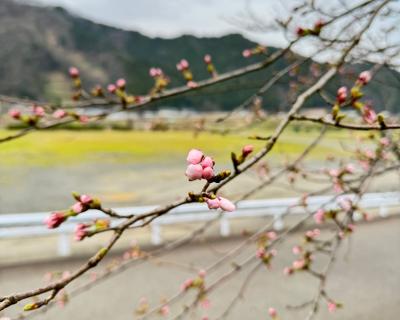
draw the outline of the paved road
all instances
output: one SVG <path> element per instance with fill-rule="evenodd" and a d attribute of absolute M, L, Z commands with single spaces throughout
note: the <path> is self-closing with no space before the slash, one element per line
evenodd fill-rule
<path fill-rule="evenodd" d="M 329 294 L 339 301 L 344 303 L 344 308 L 331 315 L 326 311 L 326 304 L 322 303 L 321 310 L 316 319 L 365 320 L 396 320 L 400 318 L 400 219 L 391 219 L 358 226 L 350 244 L 342 247 L 327 284 Z M 184 279 L 191 275 L 182 265 L 192 265 L 197 268 L 207 266 L 225 252 L 239 243 L 238 239 L 206 244 L 193 244 L 168 255 L 164 259 L 176 265 L 160 266 L 153 262 L 148 262 L 129 269 L 102 283 L 96 287 L 74 299 L 63 309 L 57 307 L 45 314 L 34 318 L 44 320 L 65 320 L 69 319 L 80 320 L 94 319 L 101 320 L 118 320 L 135 319 L 134 310 L 140 297 L 146 296 L 153 305 L 176 292 Z M 300 240 L 301 234 L 294 234 L 289 238 L 287 243 L 280 248 L 272 269 L 261 268 L 251 281 L 246 292 L 246 298 L 235 307 L 228 319 L 235 320 L 253 320 L 268 319 L 267 310 L 270 305 L 275 306 L 281 314 L 283 319 L 305 319 L 306 310 L 292 311 L 285 310 L 285 305 L 304 302 L 315 294 L 316 280 L 305 274 L 287 278 L 282 275 L 281 269 L 294 259 L 290 251 L 291 246 Z M 81 261 L 71 261 L 64 263 L 40 264 L 0 269 L 0 295 L 17 290 L 23 290 L 34 287 L 43 283 L 43 274 L 49 270 L 66 270 L 75 268 Z M 239 288 L 249 269 L 245 269 L 234 278 L 222 286 L 211 295 L 211 307 L 207 312 L 212 320 L 222 312 Z M 231 268 L 229 264 L 215 274 L 210 274 L 207 280 L 211 281 Z M 187 319 L 200 319 L 205 310 L 200 310 Z M 253 245 L 242 252 L 242 257 L 255 250 Z M 183 307 L 181 302 L 171 310 L 176 311 Z M 159 314 L 151 319 L 160 319 Z"/>

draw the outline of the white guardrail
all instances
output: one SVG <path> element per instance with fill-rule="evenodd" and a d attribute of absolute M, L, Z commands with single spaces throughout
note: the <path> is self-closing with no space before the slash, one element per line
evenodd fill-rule
<path fill-rule="evenodd" d="M 36 213 L 0 214 L 0 239 L 11 238 L 17 238 L 58 234 L 58 256 L 68 256 L 71 252 L 70 246 L 71 236 L 77 223 L 85 223 L 97 218 L 104 217 L 104 213 L 92 209 L 80 215 L 69 219 L 56 229 L 49 229 L 44 225 L 44 220 L 50 213 L 46 212 Z M 274 229 L 279 230 L 285 226 L 281 216 L 287 211 L 288 207 L 292 207 L 291 214 L 305 214 L 305 208 L 299 205 L 300 197 L 285 198 L 258 200 L 245 200 L 238 203 L 236 211 L 224 214 L 220 220 L 220 235 L 227 237 L 230 233 L 230 219 L 239 218 L 271 216 L 274 218 Z M 208 209 L 205 204 L 195 203 L 181 206 L 172 210 L 166 215 L 162 216 L 151 223 L 151 240 L 153 244 L 158 245 L 162 243 L 161 230 L 162 225 L 185 223 L 213 220 L 216 216 L 216 212 Z M 400 192 L 389 192 L 385 193 L 365 193 L 358 204 L 364 209 L 378 209 L 381 217 L 387 216 L 389 207 L 400 206 Z M 307 210 L 316 210 L 323 205 L 325 209 L 331 209 L 338 208 L 338 203 L 341 198 L 355 199 L 355 195 L 343 195 L 332 201 L 334 196 L 329 196 L 315 196 L 307 198 Z M 120 214 L 141 214 L 157 208 L 157 206 L 140 206 L 142 207 L 118 208 L 114 210 Z M 114 226 L 119 222 L 113 218 L 110 225 Z"/>

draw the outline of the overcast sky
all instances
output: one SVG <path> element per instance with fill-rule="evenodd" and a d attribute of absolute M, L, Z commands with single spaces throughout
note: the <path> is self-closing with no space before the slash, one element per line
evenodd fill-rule
<path fill-rule="evenodd" d="M 192 34 L 200 36 L 217 36 L 234 32 L 240 32 L 251 39 L 269 45 L 283 45 L 282 39 L 276 34 L 265 34 L 244 31 L 239 25 L 233 24 L 232 20 L 245 13 L 248 5 L 266 22 L 271 21 L 272 14 L 281 8 L 278 0 L 271 0 L 156 0 L 25 0 L 50 5 L 60 5 L 73 12 L 96 21 L 126 29 L 139 31 L 149 36 L 173 37 L 183 34 Z"/>

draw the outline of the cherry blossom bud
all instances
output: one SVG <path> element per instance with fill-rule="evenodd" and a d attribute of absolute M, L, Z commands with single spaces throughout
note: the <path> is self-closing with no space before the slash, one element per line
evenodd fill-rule
<path fill-rule="evenodd" d="M 182 291 L 185 291 L 190 288 L 193 284 L 193 279 L 189 279 L 185 280 L 181 287 Z"/>
<path fill-rule="evenodd" d="M 300 260 L 295 260 L 293 263 L 293 269 L 298 270 L 300 270 L 304 268 L 306 264 L 304 259 L 298 259 Z"/>
<path fill-rule="evenodd" d="M 89 121 L 89 117 L 85 115 L 80 115 L 79 117 L 79 121 L 82 123 L 87 123 Z"/>
<path fill-rule="evenodd" d="M 277 236 L 276 232 L 272 231 L 268 232 L 267 231 L 267 236 L 269 240 L 274 240 L 278 237 Z"/>
<path fill-rule="evenodd" d="M 245 49 L 242 53 L 243 57 L 248 58 L 252 55 L 252 53 L 250 49 Z"/>
<path fill-rule="evenodd" d="M 156 68 L 150 68 L 149 73 L 150 76 L 152 77 L 156 77 L 158 74 L 158 72 Z"/>
<path fill-rule="evenodd" d="M 200 303 L 201 307 L 204 309 L 209 309 L 211 305 L 210 300 L 208 299 L 202 299 Z"/>
<path fill-rule="evenodd" d="M 214 164 L 214 162 L 212 158 L 208 156 L 206 156 L 201 162 L 201 164 L 203 168 L 207 168 L 208 167 L 213 168 Z"/>
<path fill-rule="evenodd" d="M 363 109 L 363 117 L 364 121 L 368 123 L 368 124 L 372 124 L 377 121 L 377 115 L 375 111 L 373 110 L 371 106 L 367 105 L 365 105 Z"/>
<path fill-rule="evenodd" d="M 190 181 L 201 179 L 203 174 L 203 169 L 201 165 L 199 164 L 189 164 L 185 173 L 189 180 Z"/>
<path fill-rule="evenodd" d="M 67 112 L 62 109 L 60 109 L 56 110 L 53 114 L 53 117 L 59 119 L 61 119 L 67 116 Z"/>
<path fill-rule="evenodd" d="M 182 63 L 178 63 L 176 66 L 177 70 L 179 71 L 183 71 L 183 68 L 181 64 Z"/>
<path fill-rule="evenodd" d="M 117 89 L 116 85 L 112 84 L 109 84 L 107 87 L 108 92 L 112 94 L 113 94 L 115 93 Z"/>
<path fill-rule="evenodd" d="M 296 33 L 299 37 L 305 35 L 305 32 L 304 28 L 301 27 L 297 27 L 296 29 Z"/>
<path fill-rule="evenodd" d="M 220 197 L 219 198 L 220 208 L 225 211 L 230 212 L 234 211 L 236 208 L 236 207 L 232 202 L 227 199 Z"/>
<path fill-rule="evenodd" d="M 82 212 L 83 212 L 84 208 L 82 203 L 80 202 L 76 202 L 71 208 L 74 213 L 78 214 Z"/>
<path fill-rule="evenodd" d="M 69 70 L 69 76 L 70 74 L 71 78 L 75 78 L 79 77 L 80 73 L 78 69 L 75 67 L 70 67 Z"/>
<path fill-rule="evenodd" d="M 358 80 L 361 84 L 365 85 L 371 80 L 372 76 L 370 72 L 368 71 L 364 71 L 359 74 Z"/>
<path fill-rule="evenodd" d="M 45 115 L 45 111 L 43 107 L 39 106 L 34 106 L 33 108 L 33 112 L 36 116 L 41 117 L 43 117 Z"/>
<path fill-rule="evenodd" d="M 293 254 L 297 255 L 301 253 L 302 252 L 302 248 L 299 246 L 297 245 L 293 247 L 292 250 Z"/>
<path fill-rule="evenodd" d="M 291 275 L 291 273 L 292 275 L 294 271 L 293 269 L 289 267 L 285 267 L 283 270 L 283 274 L 287 276 Z"/>
<path fill-rule="evenodd" d="M 354 173 L 355 169 L 353 164 L 348 164 L 347 166 L 346 164 L 345 171 L 350 174 Z"/>
<path fill-rule="evenodd" d="M 387 146 L 391 143 L 390 142 L 389 138 L 385 137 L 384 137 L 380 139 L 380 143 L 381 145 L 386 147 Z"/>
<path fill-rule="evenodd" d="M 206 270 L 202 269 L 203 270 L 200 270 L 198 274 L 200 276 L 198 277 L 205 278 L 206 274 Z"/>
<path fill-rule="evenodd" d="M 204 56 L 204 61 L 206 64 L 210 64 L 212 62 L 212 58 L 211 55 L 207 54 Z"/>
<path fill-rule="evenodd" d="M 214 178 L 214 170 L 210 167 L 206 167 L 205 169 L 204 167 L 202 174 L 202 178 L 208 180 L 212 178 L 213 176 Z"/>
<path fill-rule="evenodd" d="M 188 164 L 199 164 L 202 160 L 204 156 L 203 152 L 200 152 L 202 151 L 195 149 L 191 149 L 188 154 L 187 159 L 186 159 Z M 203 159 L 206 160 L 206 158 L 210 158 L 208 157 L 207 157 Z M 209 161 L 208 159 L 207 162 Z M 205 167 L 207 167 L 206 165 Z"/>
<path fill-rule="evenodd" d="M 85 195 L 81 195 L 80 198 L 80 202 L 84 204 L 91 204 L 89 203 L 93 202 L 93 198 L 89 196 L 84 194 Z"/>
<path fill-rule="evenodd" d="M 268 309 L 268 313 L 270 317 L 274 319 L 275 318 L 277 317 L 277 312 L 275 308 L 271 307 Z"/>
<path fill-rule="evenodd" d="M 185 69 L 189 68 L 189 63 L 186 59 L 182 59 L 180 62 L 180 64 L 183 69 Z"/>
<path fill-rule="evenodd" d="M 243 157 L 247 157 L 252 151 L 253 153 L 254 148 L 253 145 L 247 145 L 243 147 L 242 152 Z"/>
<path fill-rule="evenodd" d="M 80 241 L 84 239 L 87 235 L 86 227 L 88 227 L 84 224 L 80 223 L 81 224 L 76 225 L 74 234 L 74 238 L 76 241 Z"/>
<path fill-rule="evenodd" d="M 117 80 L 116 85 L 118 88 L 123 89 L 125 88 L 126 84 L 126 80 L 122 78 L 121 78 Z"/>
<path fill-rule="evenodd" d="M 21 116 L 21 112 L 19 110 L 15 109 L 11 109 L 11 111 L 10 109 L 8 113 L 12 118 L 16 119 L 19 119 Z"/>
<path fill-rule="evenodd" d="M 322 224 L 324 222 L 325 218 L 325 211 L 323 209 L 319 209 L 314 215 L 314 219 L 317 224 Z"/>
<path fill-rule="evenodd" d="M 348 87 L 343 86 L 339 88 L 337 92 L 337 100 L 339 104 L 340 104 L 346 101 L 348 93 L 347 88 Z"/>
<path fill-rule="evenodd" d="M 197 82 L 193 81 L 188 81 L 187 83 L 187 87 L 191 88 L 192 89 L 198 87 L 198 86 Z"/>
<path fill-rule="evenodd" d="M 66 217 L 64 213 L 62 212 L 53 212 L 50 216 L 45 219 L 45 223 L 49 229 L 57 228 L 62 223 L 66 220 Z"/>
<path fill-rule="evenodd" d="M 170 313 L 170 307 L 167 305 L 163 305 L 160 310 L 160 314 L 163 316 L 168 316 Z"/>
<path fill-rule="evenodd" d="M 336 303 L 332 302 L 328 302 L 328 311 L 331 313 L 335 312 L 337 310 L 337 306 Z"/>
<path fill-rule="evenodd" d="M 214 198 L 216 199 L 207 199 L 206 202 L 208 206 L 209 209 L 217 209 L 221 206 L 220 205 L 218 198 Z"/>
<path fill-rule="evenodd" d="M 325 24 L 325 22 L 321 19 L 320 19 L 314 24 L 314 28 L 316 31 L 320 31 L 321 29 Z"/>
<path fill-rule="evenodd" d="M 266 252 L 264 248 L 262 247 L 261 247 L 257 249 L 256 253 L 256 257 L 262 259 L 264 257 Z"/>

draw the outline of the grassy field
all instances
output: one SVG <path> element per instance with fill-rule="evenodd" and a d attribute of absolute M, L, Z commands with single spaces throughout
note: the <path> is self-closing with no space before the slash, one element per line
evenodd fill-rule
<path fill-rule="evenodd" d="M 191 131 L 168 131 L 164 132 L 144 131 L 113 131 L 109 130 L 97 131 L 63 131 L 51 131 L 35 132 L 17 140 L 0 145 L 0 165 L 50 166 L 89 162 L 119 163 L 130 162 L 136 163 L 161 161 L 161 156 L 165 162 L 184 158 L 188 150 L 192 148 L 198 148 L 211 155 L 218 161 L 228 160 L 230 152 L 240 150 L 243 145 L 250 143 L 258 149 L 264 145 L 264 141 L 249 140 L 248 136 L 255 133 L 267 136 L 270 132 L 244 132 L 226 135 L 207 133 L 201 133 L 198 137 L 194 137 Z M 289 129 L 281 138 L 271 154 L 274 159 L 299 154 L 318 134 L 318 130 L 296 131 Z M 311 154 L 311 158 L 321 160 L 329 154 L 339 155 L 344 153 L 340 147 L 339 141 L 349 141 L 349 137 L 344 131 L 330 131 L 315 151 Z M 12 133 L 12 131 L 0 130 L 0 136 L 4 136 Z"/>

